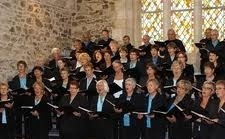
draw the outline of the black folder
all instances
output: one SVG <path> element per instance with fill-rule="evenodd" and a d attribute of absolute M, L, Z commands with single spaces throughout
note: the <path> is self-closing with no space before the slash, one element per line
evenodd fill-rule
<path fill-rule="evenodd" d="M 129 68 L 129 69 L 127 69 L 124 71 L 128 77 L 135 77 L 135 75 L 137 74 L 137 69 L 136 68 Z M 144 69 L 143 69 L 144 70 Z M 143 71 L 144 72 L 144 71 Z"/>
<path fill-rule="evenodd" d="M 13 103 L 13 100 L 11 99 L 9 99 L 5 101 L 0 101 L 0 108 L 4 108 L 5 106 L 5 104 L 9 103 Z"/>
<path fill-rule="evenodd" d="M 200 49 L 203 48 L 205 48 L 206 44 L 204 43 L 195 43 L 195 46 Z"/>
<path fill-rule="evenodd" d="M 120 109 L 120 107 L 123 111 L 123 113 L 127 113 L 133 111 L 135 108 L 133 104 L 129 101 L 125 101 L 123 102 L 119 102 L 118 105 L 117 103 L 115 107 Z"/>
<path fill-rule="evenodd" d="M 162 41 L 154 41 L 154 43 L 160 47 L 166 47 L 166 43 Z"/>
<path fill-rule="evenodd" d="M 22 88 L 15 89 L 11 91 L 11 95 L 16 96 L 26 95 L 24 94 L 27 92 L 34 94 L 34 90 L 32 86 L 31 88 L 26 89 Z M 17 94 L 14 94 L 15 93 Z"/>
<path fill-rule="evenodd" d="M 103 70 L 94 70 L 94 74 L 98 77 L 100 77 L 100 78 L 105 75 L 111 75 L 115 73 L 115 72 L 112 67 L 112 66 L 109 67 Z"/>
<path fill-rule="evenodd" d="M 142 90 L 143 91 L 145 92 L 143 93 L 147 93 L 148 91 L 147 86 L 141 86 L 140 84 L 136 84 L 136 86 Z"/>
<path fill-rule="evenodd" d="M 69 77 L 77 81 L 80 81 L 81 79 L 86 77 L 86 73 L 83 71 L 79 71 L 81 72 L 74 73 L 70 73 Z"/>
<path fill-rule="evenodd" d="M 79 112 L 79 109 L 77 108 L 72 107 L 74 106 L 69 105 L 59 106 L 61 107 L 51 104 L 52 103 L 47 103 L 50 107 L 56 109 L 60 111 L 63 111 L 64 113 L 71 114 L 74 112 Z"/>
<path fill-rule="evenodd" d="M 109 84 L 109 93 L 113 94 L 123 90 L 120 86 L 115 83 L 111 83 L 113 84 Z"/>
<path fill-rule="evenodd" d="M 172 94 L 176 94 L 176 86 L 164 86 L 163 88 L 163 92 L 165 92 L 167 94 L 171 95 Z"/>

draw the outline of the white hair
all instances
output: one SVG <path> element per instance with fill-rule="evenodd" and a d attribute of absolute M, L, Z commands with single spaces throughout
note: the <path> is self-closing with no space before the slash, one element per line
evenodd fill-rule
<path fill-rule="evenodd" d="M 109 92 L 109 88 L 108 84 L 106 80 L 100 80 L 98 81 L 97 81 L 96 85 L 99 85 L 97 84 L 103 83 L 104 87 L 104 91 L 107 92 Z"/>

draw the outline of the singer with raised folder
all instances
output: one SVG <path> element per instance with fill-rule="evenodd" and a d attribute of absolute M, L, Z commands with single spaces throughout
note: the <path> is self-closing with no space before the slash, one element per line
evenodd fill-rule
<path fill-rule="evenodd" d="M 80 106 L 84 108 L 87 108 L 88 103 L 85 97 L 78 93 L 79 91 L 79 84 L 75 81 L 71 81 L 69 85 L 69 95 L 63 96 L 60 101 L 59 104 L 59 109 L 56 109 L 57 113 L 60 117 L 59 120 L 59 124 L 60 138 L 63 139 L 70 139 L 74 138 L 79 139 L 85 139 L 87 134 L 87 127 L 86 129 L 87 121 L 87 113 L 83 111 L 78 109 L 79 105 Z M 71 110 L 66 110 L 66 109 L 71 108 Z M 62 108 L 67 108 L 65 109 Z"/>
<path fill-rule="evenodd" d="M 212 95 L 214 94 L 215 88 L 215 83 L 210 81 L 207 81 L 203 83 L 203 84 L 200 97 L 197 99 L 195 99 L 194 105 L 192 113 L 194 122 L 193 133 L 193 138 L 196 139 L 209 139 L 212 134 L 213 128 L 214 128 L 211 121 L 210 121 L 206 119 L 209 118 L 214 118 L 217 114 L 217 99 L 213 98 Z M 207 117 L 207 118 L 203 118 L 206 117 Z M 201 115 L 198 115 L 199 114 Z"/>
<path fill-rule="evenodd" d="M 154 110 L 161 110 L 165 108 L 166 106 L 166 99 L 165 95 L 159 93 L 158 91 L 160 83 L 159 82 L 157 79 L 150 79 L 147 83 L 147 94 L 145 98 L 145 111 L 149 113 L 150 114 L 144 115 L 143 115 L 145 131 L 144 139 L 163 139 L 165 138 L 166 128 L 166 121 L 165 117 L 158 116 L 156 113 L 153 113 Z"/>
<path fill-rule="evenodd" d="M 35 82 L 33 85 L 35 96 L 30 98 L 30 105 L 28 106 L 33 106 L 32 110 L 31 108 L 30 111 L 30 117 L 29 115 L 30 121 L 30 131 L 31 139 L 48 139 L 48 135 L 51 125 L 51 115 L 49 107 L 47 107 L 47 103 L 48 101 L 47 96 L 44 95 L 44 84 L 41 82 Z"/>
<path fill-rule="evenodd" d="M 4 83 L 0 83 L 0 104 L 1 102 L 0 111 L 0 133 L 1 139 L 14 139 L 15 137 L 15 121 L 14 117 L 13 104 L 12 97 L 9 96 L 8 91 L 8 84 Z"/>
<path fill-rule="evenodd" d="M 29 88 L 31 88 L 33 83 L 31 78 L 29 77 L 27 73 L 27 69 L 28 67 L 26 62 L 22 60 L 20 60 L 19 62 L 18 60 L 16 67 L 17 65 L 18 74 L 15 76 L 13 78 L 8 84 L 10 89 L 15 90 L 22 88 L 22 89 L 27 90 Z M 18 136 L 22 136 L 22 126 L 21 128 L 22 122 L 22 112 L 20 108 L 20 106 L 28 102 L 27 101 L 28 95 L 31 93 L 24 91 L 26 92 L 13 92 L 12 95 L 14 95 L 14 99 L 15 103 L 14 106 L 16 113 L 15 111 L 16 123 L 16 133 Z M 20 95 L 21 93 L 26 94 L 24 95 Z M 26 122 L 25 123 L 26 125 Z"/>
<path fill-rule="evenodd" d="M 138 115 L 132 114 L 131 110 L 132 111 L 143 111 L 144 109 L 144 95 L 142 94 L 138 94 L 135 89 L 136 87 L 136 82 L 134 78 L 127 78 L 125 81 L 125 90 L 123 94 L 121 94 L 118 100 L 118 104 L 114 107 L 116 113 L 118 113 L 121 115 L 120 118 L 120 127 L 121 125 L 120 132 L 120 138 L 123 139 L 134 139 L 138 138 L 139 134 L 138 135 L 138 130 L 140 130 L 140 128 L 137 123 L 136 116 Z"/>
<path fill-rule="evenodd" d="M 90 128 L 91 133 L 90 134 L 93 138 L 102 139 L 113 139 L 113 127 L 114 123 L 113 122 L 112 115 L 114 114 L 114 110 L 112 105 L 104 100 L 106 99 L 110 101 L 110 102 L 114 103 L 114 100 L 112 96 L 108 93 L 109 91 L 108 82 L 107 84 L 106 80 L 100 80 L 96 83 L 96 87 L 98 94 L 98 95 L 93 97 L 90 108 L 94 113 L 90 113 L 89 115 L 91 120 L 90 121 Z"/>
<path fill-rule="evenodd" d="M 177 82 L 177 85 L 176 96 L 170 99 L 168 103 L 168 110 L 171 114 L 170 115 L 166 117 L 169 122 L 168 129 L 169 127 L 169 138 L 174 139 L 191 139 L 192 135 L 192 126 L 191 122 L 192 116 L 189 112 L 188 110 L 189 110 L 192 108 L 193 102 L 191 98 L 188 94 L 191 89 L 192 86 L 190 81 L 185 80 L 181 80 Z M 180 109 L 179 110 L 177 106 L 179 106 Z"/>

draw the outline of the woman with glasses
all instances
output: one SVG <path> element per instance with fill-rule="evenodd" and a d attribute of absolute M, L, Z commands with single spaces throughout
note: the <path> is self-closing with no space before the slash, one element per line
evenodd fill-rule
<path fill-rule="evenodd" d="M 189 112 L 190 109 L 192 108 L 193 102 L 189 95 L 188 95 L 191 89 L 191 82 L 186 80 L 179 80 L 177 83 L 177 85 L 176 96 L 170 99 L 168 104 L 168 110 L 166 110 L 170 113 L 166 118 L 169 122 L 169 139 L 191 139 L 192 135 L 192 124 L 191 122 L 192 116 Z"/>
<path fill-rule="evenodd" d="M 212 118 L 216 115 L 217 111 L 215 108 L 216 106 L 216 101 L 212 96 L 215 92 L 215 83 L 210 81 L 205 81 L 207 82 L 204 82 L 202 87 L 201 94 L 200 98 L 196 100 L 193 108 L 193 111 L 203 115 L 207 117 Z M 194 126 L 193 131 L 194 139 L 209 139 L 213 126 L 206 120 L 195 115 L 193 118 L 194 122 Z"/>
<path fill-rule="evenodd" d="M 182 63 L 184 69 L 183 70 L 183 74 L 189 78 L 190 78 L 190 81 L 193 82 L 194 82 L 194 68 L 192 64 L 187 64 L 188 58 L 186 53 L 181 51 L 182 52 L 178 52 L 176 55 L 176 60 Z"/>
<path fill-rule="evenodd" d="M 215 118 L 213 118 L 211 123 L 213 127 L 212 133 L 210 137 L 210 139 L 224 139 L 225 135 L 225 80 L 218 80 L 216 83 L 216 94 L 219 99 L 217 104 L 218 104 L 216 108 L 215 107 L 217 114 L 216 112 Z"/>
<path fill-rule="evenodd" d="M 84 139 L 85 137 L 86 126 L 85 121 L 87 121 L 87 114 L 83 111 L 81 111 L 78 107 L 80 106 L 84 108 L 87 108 L 87 104 L 88 104 L 84 96 L 78 94 L 79 90 L 79 84 L 75 81 L 71 81 L 69 84 L 69 95 L 63 96 L 59 104 L 60 110 L 56 110 L 58 115 L 59 117 L 60 115 L 59 121 L 60 125 L 59 123 L 60 138 L 63 139 L 76 139 L 74 138 L 80 139 Z"/>

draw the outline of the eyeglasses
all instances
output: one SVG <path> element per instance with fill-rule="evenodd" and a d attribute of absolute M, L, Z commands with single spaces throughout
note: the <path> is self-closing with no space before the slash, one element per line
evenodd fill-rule
<path fill-rule="evenodd" d="M 186 88 L 178 86 L 177 85 L 177 89 L 186 90 Z"/>
<path fill-rule="evenodd" d="M 216 88 L 216 90 L 220 90 L 225 89 L 221 87 L 217 87 L 219 88 Z"/>
<path fill-rule="evenodd" d="M 214 90 L 212 88 L 208 87 L 202 87 L 202 89 L 209 90 Z"/>

